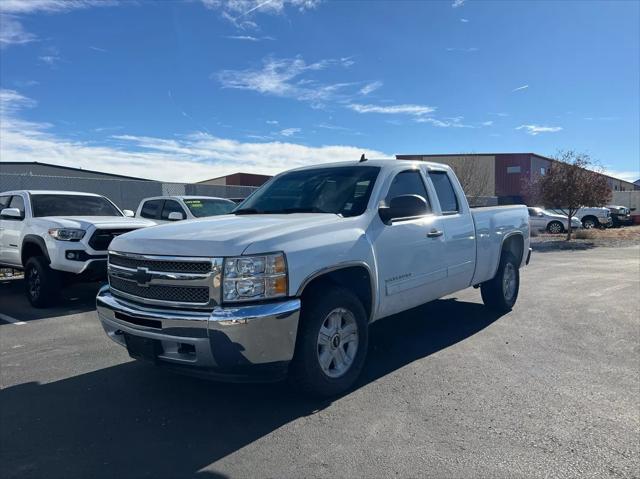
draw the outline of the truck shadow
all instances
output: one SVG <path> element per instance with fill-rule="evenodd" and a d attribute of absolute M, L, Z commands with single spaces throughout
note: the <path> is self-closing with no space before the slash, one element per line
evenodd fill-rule
<path fill-rule="evenodd" d="M 202 469 L 296 419 L 313 414 L 329 406 L 332 401 L 312 399 L 295 394 L 284 384 L 256 385 L 219 384 L 171 374 L 137 362 L 130 362 L 47 384 L 27 383 L 0 390 L 0 461 L 3 477 L 192 477 Z M 360 388 L 397 369 L 457 343 L 485 328 L 500 317 L 478 304 L 447 298 L 380 321 L 372 325 L 369 361 L 356 388 Z M 207 473 L 211 477 L 224 477 L 216 473 Z"/>
<path fill-rule="evenodd" d="M 28 301 L 24 292 L 24 280 L 20 279 L 0 280 L 0 296 L 3 300 L 3 307 L 0 311 L 22 321 L 27 321 L 82 313 L 95 310 L 95 298 L 98 290 L 103 283 L 93 282 L 79 283 L 67 286 L 62 289 L 60 297 L 57 303 L 51 307 L 40 309 L 33 308 Z"/>

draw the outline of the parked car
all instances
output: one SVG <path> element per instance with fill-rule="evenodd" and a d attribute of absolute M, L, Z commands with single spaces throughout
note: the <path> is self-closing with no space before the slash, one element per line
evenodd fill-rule
<path fill-rule="evenodd" d="M 579 218 L 584 228 L 589 229 L 598 227 L 605 228 L 612 226 L 612 220 L 610 212 L 608 208 L 600 207 L 582 207 L 575 213 L 575 217 Z M 563 214 L 562 210 L 558 209 L 549 209 L 552 213 Z"/>
<path fill-rule="evenodd" d="M 530 259 L 528 214 L 525 206 L 507 206 L 470 209 L 461 187 L 451 167 L 435 163 L 380 160 L 315 166 L 285 172 L 271 179 L 237 208 L 234 214 L 134 231 L 115 239 L 109 251 L 109 283 L 97 295 L 97 313 L 107 335 L 136 358 L 149 360 L 158 365 L 219 379 L 236 380 L 282 379 L 286 375 L 304 391 L 323 396 L 338 394 L 351 386 L 361 372 L 367 352 L 368 324 L 468 287 L 480 287 L 484 304 L 503 315 L 515 305 L 520 283 L 519 271 Z"/>
<path fill-rule="evenodd" d="M 624 206 L 617 205 L 612 205 L 607 207 L 610 212 L 612 220 L 612 226 L 615 227 L 625 226 L 629 226 L 633 224 L 633 219 L 631 215 L 632 210 Z"/>
<path fill-rule="evenodd" d="M 136 212 L 135 216 L 153 221 L 158 224 L 187 219 L 191 219 L 228 214 L 238 205 L 232 201 L 224 198 L 193 196 L 160 196 L 145 199 L 141 201 Z"/>
<path fill-rule="evenodd" d="M 555 234 L 565 232 L 568 228 L 568 216 L 557 214 L 539 207 L 529 207 L 528 210 L 529 216 L 529 220 L 532 230 L 543 231 Z M 582 223 L 575 215 L 571 220 L 572 229 L 577 229 L 582 228 Z"/>
<path fill-rule="evenodd" d="M 35 307 L 46 307 L 58 299 L 61 286 L 68 280 L 93 280 L 106 278 L 107 250 L 112 239 L 120 234 L 154 224 L 148 221 L 132 218 L 133 212 L 128 210 L 122 211 L 107 198 L 96 194 L 61 191 L 20 190 L 0 193 L 0 266 L 25 270 L 25 289 L 28 300 Z"/>

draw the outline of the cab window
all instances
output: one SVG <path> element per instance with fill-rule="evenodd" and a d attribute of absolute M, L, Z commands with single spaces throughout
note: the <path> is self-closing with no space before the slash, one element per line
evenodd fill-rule
<path fill-rule="evenodd" d="M 455 214 L 459 212 L 459 203 L 450 179 L 445 171 L 429 171 L 429 176 L 434 186 L 441 208 L 443 215 Z"/>
<path fill-rule="evenodd" d="M 10 201 L 11 196 L 0 196 L 0 210 L 8 207 L 9 199 Z"/>
<path fill-rule="evenodd" d="M 428 197 L 427 191 L 423 180 L 419 170 L 407 170 L 401 172 L 396 175 L 391 184 L 385 199 L 385 204 L 389 205 L 392 198 L 403 195 L 417 195 L 423 198 L 427 205 L 427 213 L 431 212 L 431 208 Z"/>
<path fill-rule="evenodd" d="M 20 212 L 23 218 L 24 218 L 25 214 L 25 205 L 23 197 L 18 195 L 14 195 L 11 199 L 11 200 L 8 207 L 11 208 L 17 208 Z"/>
<path fill-rule="evenodd" d="M 157 219 L 163 202 L 163 200 L 149 200 L 144 203 L 140 215 L 142 217 L 152 219 Z"/>
<path fill-rule="evenodd" d="M 186 218 L 185 212 L 181 206 L 177 201 L 173 200 L 166 200 L 163 207 L 161 217 L 162 220 L 169 220 L 169 214 L 173 212 L 177 212 L 182 214 L 183 218 Z"/>

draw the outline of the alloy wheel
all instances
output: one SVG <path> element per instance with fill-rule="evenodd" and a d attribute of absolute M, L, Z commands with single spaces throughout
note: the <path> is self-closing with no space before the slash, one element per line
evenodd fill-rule
<path fill-rule="evenodd" d="M 329 313 L 325 318 L 318 334 L 317 343 L 317 356 L 318 362 L 323 372 L 330 378 L 337 378 L 343 376 L 352 366 L 358 351 L 359 338 L 356 320 L 352 312 L 344 308 L 336 308 Z"/>

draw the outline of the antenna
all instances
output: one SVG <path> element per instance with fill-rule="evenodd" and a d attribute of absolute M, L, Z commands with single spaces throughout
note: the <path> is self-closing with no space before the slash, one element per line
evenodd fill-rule
<path fill-rule="evenodd" d="M 359 162 L 366 162 L 367 160 L 367 158 L 366 158 L 364 153 L 363 153 L 360 158 Z"/>

